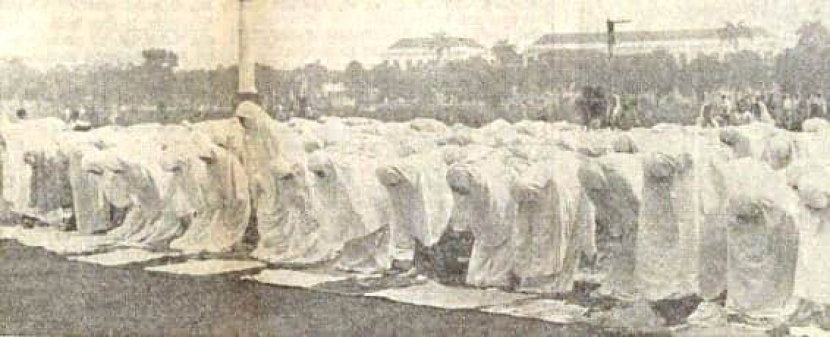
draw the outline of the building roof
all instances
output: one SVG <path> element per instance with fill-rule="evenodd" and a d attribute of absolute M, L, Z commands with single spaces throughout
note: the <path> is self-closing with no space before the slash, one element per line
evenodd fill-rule
<path fill-rule="evenodd" d="M 617 43 L 634 42 L 672 41 L 726 39 L 729 29 L 725 28 L 719 29 L 693 29 L 677 30 L 655 31 L 617 31 L 615 35 Z M 600 33 L 559 33 L 547 34 L 543 36 L 533 44 L 537 45 L 566 44 L 583 44 L 606 43 L 608 38 L 606 32 Z M 733 26 L 733 31 L 737 37 L 745 38 L 764 37 L 769 37 L 770 35 L 767 31 L 762 28 L 756 27 L 749 27 Z"/>
<path fill-rule="evenodd" d="M 388 49 L 428 49 L 432 50 L 442 48 L 464 47 L 477 48 L 484 48 L 483 46 L 473 39 L 444 36 L 433 36 L 435 37 L 421 38 L 404 38 L 399 40 Z"/>

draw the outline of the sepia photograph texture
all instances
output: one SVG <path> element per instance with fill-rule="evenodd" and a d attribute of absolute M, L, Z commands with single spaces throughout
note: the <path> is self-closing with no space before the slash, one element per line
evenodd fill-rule
<path fill-rule="evenodd" d="M 830 0 L 0 0 L 0 336 L 830 336 Z"/>

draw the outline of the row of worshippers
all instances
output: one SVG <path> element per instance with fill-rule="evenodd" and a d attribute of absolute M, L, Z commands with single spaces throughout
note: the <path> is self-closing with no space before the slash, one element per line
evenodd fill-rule
<path fill-rule="evenodd" d="M 409 236 L 427 245 L 440 241 L 445 228 L 452 227 L 472 232 L 474 240 L 465 283 L 484 287 L 509 285 L 518 276 L 518 290 L 533 292 L 567 292 L 572 289 L 581 254 L 597 251 L 596 227 L 606 228 L 617 241 L 610 275 L 615 284 L 608 293 L 621 298 L 630 293 L 653 301 L 699 292 L 705 300 L 715 299 L 726 288 L 733 308 L 752 313 L 776 308 L 789 301 L 794 287 L 798 296 L 820 304 L 830 293 L 821 289 L 821 275 L 830 259 L 821 259 L 822 240 L 796 240 L 795 223 L 815 223 L 816 238 L 823 236 L 821 210 L 826 209 L 830 189 L 823 189 L 823 171 L 816 167 L 794 172 L 786 183 L 757 163 L 725 165 L 714 173 L 702 162 L 726 148 L 713 145 L 702 150 L 705 142 L 718 140 L 701 136 L 698 129 L 678 127 L 633 131 L 627 134 L 638 142 L 629 146 L 614 146 L 618 156 L 605 155 L 600 169 L 588 167 L 596 161 L 586 159 L 577 148 L 590 143 L 589 138 L 606 139 L 605 135 L 557 130 L 554 125 L 493 123 L 479 130 L 466 130 L 470 139 L 493 138 L 493 145 L 468 146 L 426 158 L 414 157 L 408 165 L 380 170 L 373 185 L 376 163 L 391 157 L 366 155 L 378 144 L 355 133 L 346 137 L 341 155 L 329 150 L 306 159 L 306 144 L 290 144 L 290 126 L 277 123 L 255 104 L 242 103 L 235 112 L 244 133 L 242 144 L 182 150 L 198 157 L 191 164 L 170 161 L 170 172 L 188 171 L 196 163 L 233 165 L 211 169 L 219 178 L 235 171 L 239 179 L 206 178 L 180 182 L 198 186 L 224 180 L 226 185 L 211 191 L 236 191 L 244 208 L 249 196 L 261 238 L 253 255 L 264 260 L 325 255 L 337 248 L 327 246 L 358 228 L 355 224 L 376 216 L 379 225 L 387 220 L 352 207 L 317 207 L 306 186 L 311 179 L 347 177 L 355 189 L 345 194 L 338 185 L 312 192 L 345 206 L 360 198 L 360 207 L 372 208 L 384 201 L 367 193 L 394 188 L 419 190 L 387 201 L 408 208 L 399 217 L 412 220 Z M 178 235 L 152 212 L 161 200 L 152 189 L 139 190 L 135 196 L 121 195 L 132 186 L 153 187 L 151 172 L 109 156 L 99 160 L 87 157 L 88 171 L 105 176 L 128 176 L 128 181 L 104 179 L 108 199 L 121 209 L 145 199 L 155 207 L 135 207 L 131 218 L 146 228 L 158 227 L 145 233 L 173 237 Z M 367 125 L 360 127 L 386 141 L 411 126 L 441 134 L 449 131 L 442 123 L 410 123 L 406 125 Z M 701 181 L 725 181 L 705 198 L 696 194 Z M 203 204 L 220 210 L 229 197 L 205 194 Z M 812 222 L 800 220 L 799 216 L 814 215 L 798 209 L 799 195 L 816 215 Z M 239 217 L 236 235 L 245 231 L 247 212 L 235 212 L 228 217 Z M 134 153 L 152 163 L 156 159 L 144 147 L 134 143 Z M 359 269 L 381 254 L 369 256 L 374 247 L 364 247 Z M 545 137 L 552 138 L 543 146 L 513 146 Z M 337 169 L 339 155 L 350 165 L 348 170 Z M 313 237 L 304 234 L 336 223 Z M 125 226 L 117 231 L 125 236 L 138 237 L 125 231 L 135 229 Z M 717 216 L 725 213 L 733 215 L 729 223 Z M 327 137 L 339 133 L 327 128 Z M 221 227 L 209 233 L 228 232 Z M 599 201 L 609 197 L 607 206 Z M 72 198 L 77 202 L 92 198 Z M 442 213 L 441 220 L 430 218 Z M 210 237 L 197 240 L 217 241 Z"/>

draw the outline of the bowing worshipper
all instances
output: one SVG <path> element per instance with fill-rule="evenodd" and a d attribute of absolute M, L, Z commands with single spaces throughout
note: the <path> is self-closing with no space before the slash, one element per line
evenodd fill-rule
<path fill-rule="evenodd" d="M 183 230 L 182 226 L 171 212 L 165 212 L 165 204 L 158 176 L 153 174 L 149 168 L 136 158 L 127 158 L 123 156 L 132 153 L 121 147 L 102 151 L 102 155 L 94 160 L 100 160 L 100 165 L 103 169 L 103 193 L 106 200 L 115 208 L 127 210 L 122 223 L 105 234 L 114 242 L 121 245 L 155 248 L 166 248 L 170 241 L 180 235 Z M 156 158 L 161 154 L 149 153 L 147 155 Z"/>
<path fill-rule="evenodd" d="M 3 158 L 3 195 L 13 213 L 37 219 L 42 218 L 35 209 L 36 204 L 31 203 L 35 200 L 32 194 L 38 192 L 31 187 L 37 187 L 40 183 L 33 181 L 33 166 L 26 162 L 27 153 L 30 161 L 36 158 L 32 156 L 47 151 L 54 154 L 58 146 L 57 141 L 58 137 L 66 128 L 66 123 L 56 118 L 44 118 L 42 119 L 25 120 L 15 123 L 3 124 L 1 131 L 5 144 L 5 150 Z M 43 174 L 48 168 L 42 165 L 36 165 L 42 169 L 38 174 Z M 30 137 L 35 133 L 39 137 Z"/>
<path fill-rule="evenodd" d="M 288 172 L 280 173 L 281 178 L 277 183 L 285 217 L 280 221 L 279 231 L 272 232 L 255 253 L 257 257 L 276 263 L 311 264 L 334 260 L 346 242 L 369 234 L 389 224 L 392 210 L 388 208 L 389 200 L 379 182 L 373 176 L 376 159 L 368 153 L 354 154 L 337 153 L 329 150 L 318 151 L 310 155 L 305 166 L 299 163 L 292 166 Z M 363 254 L 372 255 L 372 250 L 336 261 L 337 268 L 352 271 L 350 258 L 361 260 Z"/>
<path fill-rule="evenodd" d="M 785 168 L 794 162 L 804 157 L 805 155 L 804 151 L 802 151 L 796 138 L 787 133 L 779 133 L 774 136 L 766 140 L 762 154 L 760 159 L 769 165 L 773 170 L 780 170 Z"/>
<path fill-rule="evenodd" d="M 398 264 L 416 266 L 415 253 L 418 247 L 426 248 L 435 246 L 447 231 L 453 204 L 452 192 L 445 178 L 449 167 L 444 159 L 444 151 L 435 150 L 410 156 L 379 167 L 376 171 L 379 180 L 389 194 L 393 214 L 392 227 L 393 247 L 393 258 Z M 437 265 L 436 272 L 440 273 L 445 269 Z M 442 264 L 448 261 L 433 261 L 434 264 Z"/>
<path fill-rule="evenodd" d="M 761 158 L 767 141 L 778 134 L 777 129 L 768 124 L 762 123 L 754 123 L 749 125 L 735 126 L 722 129 L 718 132 L 718 137 L 722 143 L 731 148 L 736 157 L 752 157 L 757 159 Z"/>
<path fill-rule="evenodd" d="M 764 163 L 752 158 L 743 158 L 731 162 L 718 164 L 717 170 L 727 187 L 728 194 L 725 208 L 728 228 L 727 244 L 729 263 L 727 273 L 727 309 L 737 314 L 747 322 L 755 322 L 759 318 L 781 323 L 789 313 L 798 253 L 799 240 L 796 224 L 799 220 L 798 197 L 787 185 L 787 180 Z"/>
<path fill-rule="evenodd" d="M 728 159 L 728 154 L 716 145 L 708 145 L 701 139 L 694 141 L 688 139 L 682 144 L 676 144 L 675 150 L 669 147 L 646 155 L 643 161 L 643 191 L 638 223 L 636 255 L 635 279 L 639 296 L 647 300 L 677 299 L 691 295 L 698 295 L 706 300 L 718 297 L 724 289 L 726 257 L 724 248 L 725 228 L 723 209 L 724 187 L 713 172 L 712 164 Z"/>
<path fill-rule="evenodd" d="M 101 150 L 105 146 L 99 141 L 106 137 L 106 130 L 101 129 L 87 133 L 65 133 L 61 143 L 62 150 L 68 158 L 68 172 L 72 195 L 72 206 L 76 230 L 82 234 L 95 234 L 102 233 L 110 229 L 110 207 L 103 199 L 101 195 L 102 189 L 100 178 L 100 174 L 95 174 L 83 168 L 83 162 L 85 158 Z"/>
<path fill-rule="evenodd" d="M 597 234 L 597 244 L 600 268 L 606 273 L 605 281 L 597 291 L 601 295 L 628 301 L 634 300 L 636 293 L 634 278 L 635 266 L 635 251 L 638 228 L 638 218 L 642 202 L 643 177 L 642 154 L 613 153 L 602 157 L 580 168 L 579 179 L 596 208 Z"/>
<path fill-rule="evenodd" d="M 244 129 L 236 118 L 227 118 L 225 119 L 212 120 L 195 123 L 184 122 L 185 127 L 191 130 L 191 132 L 198 132 L 208 137 L 212 143 L 223 148 L 239 159 L 241 163 L 244 151 Z"/>
<path fill-rule="evenodd" d="M 72 207 L 72 191 L 69 176 L 69 160 L 58 148 L 58 144 L 56 143 L 46 148 L 25 152 L 24 161 L 30 168 L 32 172 L 31 183 L 30 205 L 32 212 L 30 216 L 47 225 L 64 229 L 72 229 L 68 222 L 71 212 L 66 211 Z"/>
<path fill-rule="evenodd" d="M 292 153 L 289 160 L 282 158 L 276 158 L 269 164 L 268 181 L 255 184 L 252 196 L 259 194 L 260 200 L 255 203 L 259 240 L 255 249 L 251 254 L 255 258 L 275 263 L 302 265 L 314 264 L 324 261 L 329 261 L 335 257 L 336 249 L 332 248 L 331 242 L 327 242 L 319 235 L 322 224 L 315 208 L 312 175 L 308 168 L 307 154 L 301 145 L 297 145 L 293 149 L 298 151 Z M 298 138 L 291 130 L 282 134 L 283 140 Z M 263 188 L 273 188 L 273 193 Z"/>
<path fill-rule="evenodd" d="M 637 263 L 635 273 L 639 293 L 648 300 L 675 299 L 695 293 L 697 272 L 697 248 L 694 203 L 692 165 L 692 158 L 687 154 L 673 155 L 662 153 L 654 153 L 644 159 L 644 172 L 643 205 L 640 210 L 636 254 L 636 261 L 651 261 L 651 263 Z"/>
<path fill-rule="evenodd" d="M 468 229 L 473 233 L 474 240 L 465 283 L 472 286 L 509 288 L 513 286 L 513 270 L 514 260 L 511 239 L 517 208 L 516 201 L 511 197 L 509 188 L 518 178 L 522 165 L 512 158 L 506 149 L 483 149 L 467 155 L 468 157 L 450 167 L 446 179 L 453 192 L 454 203 L 450 227 Z"/>
<path fill-rule="evenodd" d="M 795 275 L 793 296 L 801 302 L 796 324 L 802 324 L 806 325 L 815 324 L 826 330 L 830 328 L 830 283 L 827 278 L 830 273 L 830 245 L 827 244 L 830 239 L 830 165 L 825 159 L 811 159 L 793 164 L 787 171 L 787 176 L 789 183 L 799 194 L 801 208 L 799 226 L 798 259 Z"/>
<path fill-rule="evenodd" d="M 823 132 L 830 129 L 830 123 L 828 120 L 819 118 L 813 118 L 803 121 L 801 127 L 801 131 L 806 133 L 810 133 Z"/>
<path fill-rule="evenodd" d="M 331 256 L 340 251 L 347 242 L 370 235 L 382 228 L 393 228 L 393 211 L 390 197 L 375 173 L 381 165 L 396 159 L 391 146 L 385 142 L 369 141 L 365 142 L 355 139 L 355 143 L 346 147 L 332 147 L 314 153 L 309 157 L 308 168 L 312 174 L 311 178 L 313 185 L 313 214 L 319 219 L 320 227 L 316 234 L 320 239 L 320 248 L 327 250 Z M 377 250 L 371 250 L 361 253 L 353 250 L 349 256 L 338 256 L 336 267 L 343 270 L 351 270 L 354 260 L 363 261 L 365 256 L 374 256 Z M 388 254 L 390 246 L 380 247 Z"/>
<path fill-rule="evenodd" d="M 568 293 L 573 290 L 574 280 L 583 253 L 587 256 L 595 256 L 594 249 L 594 207 L 585 193 L 578 177 L 579 168 L 584 164 L 584 158 L 572 152 L 566 151 L 557 151 L 552 148 L 544 157 L 548 158 L 534 162 L 511 187 L 511 194 L 517 205 L 515 223 L 511 241 L 514 252 L 514 261 L 513 272 L 518 278 L 518 291 L 535 293 L 556 294 Z"/>
<path fill-rule="evenodd" d="M 289 161 L 284 158 L 283 148 L 276 139 L 275 128 L 269 127 L 270 121 L 258 113 L 252 118 L 240 118 L 245 136 L 243 158 L 251 158 L 243 161 L 245 167 L 249 174 L 249 183 L 251 187 L 251 195 L 258 223 L 259 241 L 251 256 L 263 260 L 283 263 L 279 257 L 289 254 L 293 251 L 304 251 L 299 247 L 290 247 L 292 242 L 314 245 L 310 240 L 302 241 L 292 241 L 292 232 L 296 232 L 298 236 L 309 231 L 313 231 L 320 226 L 312 215 L 311 186 L 306 166 L 307 158 L 305 151 L 298 151 Z M 268 152 L 276 152 L 272 161 L 266 161 Z M 247 102 L 240 105 L 237 113 L 245 114 L 243 110 Z M 289 137 L 294 135 L 289 133 L 281 136 Z M 249 143 L 249 139 L 259 143 Z M 257 162 L 263 167 L 256 167 Z M 257 153 L 262 157 L 256 158 Z"/>
<path fill-rule="evenodd" d="M 235 115 L 243 129 L 243 145 L 239 156 L 247 174 L 253 211 L 257 224 L 257 231 L 260 239 L 253 256 L 267 256 L 268 247 L 279 247 L 285 236 L 279 233 L 282 229 L 283 206 L 278 189 L 278 181 L 297 181 L 299 171 L 304 170 L 305 153 L 299 138 L 292 130 L 276 122 L 259 106 L 246 100 L 237 107 Z"/>
<path fill-rule="evenodd" d="M 176 142 L 168 145 L 162 156 L 162 165 L 164 169 L 174 174 L 171 184 L 172 190 L 168 199 L 173 206 L 176 216 L 180 218 L 189 217 L 189 225 L 182 235 L 170 242 L 170 248 L 195 253 L 226 253 L 232 251 L 243 239 L 250 216 L 250 203 L 247 177 L 238 159 L 226 149 L 224 143 L 214 143 L 211 136 L 190 128 L 191 137 L 188 141 Z"/>

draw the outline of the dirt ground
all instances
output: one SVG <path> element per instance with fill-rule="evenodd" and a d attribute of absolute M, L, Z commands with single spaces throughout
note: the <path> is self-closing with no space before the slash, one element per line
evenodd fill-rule
<path fill-rule="evenodd" d="M 596 336 L 602 333 L 584 325 L 556 325 L 534 320 L 506 317 L 465 310 L 443 310 L 396 303 L 387 300 L 270 286 L 239 280 L 239 274 L 203 277 L 177 276 L 147 272 L 139 265 L 118 268 L 106 267 L 70 261 L 40 249 L 21 246 L 14 241 L 0 240 L 0 335 L 197 335 L 358 336 Z"/>

